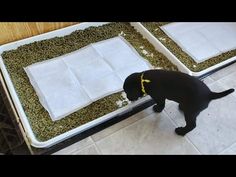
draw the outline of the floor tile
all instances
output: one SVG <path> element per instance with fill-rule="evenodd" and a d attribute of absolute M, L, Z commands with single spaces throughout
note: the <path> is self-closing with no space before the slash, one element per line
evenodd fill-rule
<path fill-rule="evenodd" d="M 53 154 L 58 155 L 64 155 L 71 154 L 73 153 L 81 150 L 87 146 L 91 145 L 92 143 L 93 145 L 93 141 L 91 137 L 88 137 L 78 142 L 73 144 L 73 145 L 67 147 Z"/>
<path fill-rule="evenodd" d="M 215 81 L 216 81 L 223 78 L 224 77 L 234 72 L 236 72 L 236 63 L 232 64 L 216 72 L 211 75 L 210 74 L 210 78 L 211 78 Z"/>
<path fill-rule="evenodd" d="M 213 83 L 214 82 L 216 82 L 209 76 L 205 78 L 202 80 L 206 85 L 209 85 Z"/>
<path fill-rule="evenodd" d="M 113 134 L 102 139 L 96 143 L 102 154 L 198 154 L 199 152 L 195 149 L 193 145 L 187 141 L 184 137 L 177 136 L 174 132 L 174 126 L 170 120 L 165 113 L 158 114 L 154 113 L 118 131 Z"/>
<path fill-rule="evenodd" d="M 236 143 L 234 143 L 234 144 L 220 153 L 222 155 L 236 155 Z"/>
<path fill-rule="evenodd" d="M 81 150 L 77 151 L 75 151 L 71 154 L 74 155 L 98 155 L 99 153 L 99 152 L 96 146 L 94 145 L 96 144 L 91 144 L 93 145 L 90 145 Z"/>
<path fill-rule="evenodd" d="M 146 109 L 126 119 L 111 126 L 93 135 L 92 134 L 92 139 L 95 141 L 97 141 L 117 131 L 143 118 L 152 113 L 153 113 L 152 107 L 150 107 Z"/>
<path fill-rule="evenodd" d="M 236 97 L 231 94 L 227 96 L 220 99 L 214 100 L 210 103 L 208 108 L 201 112 L 197 120 L 197 127 L 186 135 L 189 140 L 194 144 L 201 153 L 206 154 L 216 154 L 220 152 L 229 146 L 236 141 L 236 121 L 235 117 L 236 113 Z M 165 110 L 171 119 L 175 122 L 176 126 L 185 126 L 184 115 L 178 109 L 178 104 L 173 102 L 172 104 L 168 106 Z M 224 90 L 219 83 L 215 83 L 210 85 L 210 89 L 217 92 Z"/>
<path fill-rule="evenodd" d="M 229 89 L 234 88 L 235 90 L 232 94 L 234 94 L 236 96 L 236 72 L 233 73 L 223 78 L 218 81 L 221 86 L 226 89 Z"/>

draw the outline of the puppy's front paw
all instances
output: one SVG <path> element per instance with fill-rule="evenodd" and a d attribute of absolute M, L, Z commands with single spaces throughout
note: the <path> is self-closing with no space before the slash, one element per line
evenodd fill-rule
<path fill-rule="evenodd" d="M 153 107 L 153 111 L 158 113 L 163 112 L 161 111 L 165 108 L 163 107 L 161 107 L 157 105 L 154 105 Z"/>
<path fill-rule="evenodd" d="M 185 128 L 183 127 L 179 127 L 175 129 L 176 134 L 181 135 L 179 136 L 184 136 L 186 133 Z"/>

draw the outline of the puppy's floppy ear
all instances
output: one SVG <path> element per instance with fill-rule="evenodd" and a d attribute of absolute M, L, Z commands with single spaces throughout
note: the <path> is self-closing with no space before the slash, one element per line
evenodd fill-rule
<path fill-rule="evenodd" d="M 140 77 L 141 73 L 135 72 L 137 73 L 133 73 L 128 76 L 125 80 L 123 87 L 124 91 L 125 90 L 135 87 L 138 88 L 138 87 L 140 83 Z"/>
<path fill-rule="evenodd" d="M 135 80 L 139 77 L 141 73 L 137 72 L 131 74 L 125 79 L 135 79 Z"/>
<path fill-rule="evenodd" d="M 134 73 L 130 75 L 126 78 L 126 79 L 124 83 L 123 88 L 126 94 L 128 99 L 132 101 L 136 100 L 140 97 L 142 96 L 141 87 L 140 81 L 141 73 Z"/>
<path fill-rule="evenodd" d="M 137 82 L 137 80 L 140 75 L 140 73 L 136 72 L 137 73 L 133 73 L 128 76 L 127 77 L 125 80 L 124 86 L 126 83 L 132 84 L 130 83 Z"/>

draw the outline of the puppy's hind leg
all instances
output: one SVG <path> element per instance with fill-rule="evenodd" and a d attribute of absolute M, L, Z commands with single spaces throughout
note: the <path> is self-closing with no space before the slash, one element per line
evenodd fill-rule
<path fill-rule="evenodd" d="M 179 127 L 175 129 L 175 132 L 179 135 L 183 136 L 192 130 L 196 127 L 196 119 L 200 112 L 201 111 L 186 111 L 188 112 L 184 113 L 186 124 L 186 126 L 184 127 Z"/>
<path fill-rule="evenodd" d="M 157 113 L 162 112 L 163 108 L 164 110 L 165 104 L 165 98 L 158 97 L 160 98 L 153 98 L 156 103 L 153 107 L 153 111 L 155 112 L 159 112 Z"/>

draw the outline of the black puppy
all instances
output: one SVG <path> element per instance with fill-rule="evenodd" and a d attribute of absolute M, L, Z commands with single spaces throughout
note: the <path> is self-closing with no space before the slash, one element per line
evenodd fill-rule
<path fill-rule="evenodd" d="M 125 81 L 123 87 L 124 90 L 127 95 L 127 97 L 130 101 L 134 101 L 146 94 L 150 95 L 156 103 L 153 107 L 154 112 L 160 112 L 164 109 L 165 105 L 165 99 L 172 100 L 179 103 L 179 109 L 183 111 L 185 116 L 186 126 L 176 128 L 175 131 L 178 135 L 184 135 L 196 127 L 196 118 L 202 110 L 207 109 L 208 105 L 211 100 L 220 98 L 232 93 L 235 89 L 231 89 L 218 93 L 212 92 L 203 82 L 196 78 L 183 73 L 179 72 L 160 70 L 149 70 L 139 73 L 134 73 L 128 76 Z"/>

